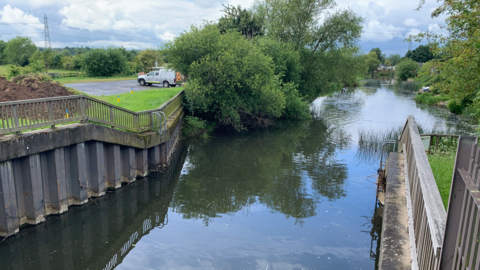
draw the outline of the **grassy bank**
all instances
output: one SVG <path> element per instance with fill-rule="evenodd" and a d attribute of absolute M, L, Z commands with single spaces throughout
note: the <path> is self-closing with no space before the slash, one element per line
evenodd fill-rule
<path fill-rule="evenodd" d="M 428 154 L 428 157 L 431 168 L 441 196 L 445 209 L 447 208 L 449 199 L 452 178 L 455 159 L 455 151 L 449 151 L 440 153 L 435 152 Z"/>
<path fill-rule="evenodd" d="M 75 72 L 79 72 L 77 71 L 72 71 L 60 69 L 50 69 L 49 68 L 48 73 L 64 73 Z M 0 65 L 0 74 L 6 74 L 8 73 L 8 69 L 10 65 Z"/>
<path fill-rule="evenodd" d="M 117 81 L 128 80 L 135 80 L 137 77 L 137 75 L 132 75 L 128 76 L 108 77 L 70 77 L 54 79 L 54 80 L 59 82 L 63 84 L 82 83 L 97 82 Z"/>
<path fill-rule="evenodd" d="M 414 98 L 416 102 L 423 103 L 429 105 L 434 105 L 439 103 L 440 102 L 447 101 L 448 99 L 447 95 L 443 94 L 433 95 L 435 94 L 429 93 L 423 93 L 421 94 L 416 94 L 418 95 Z"/>
<path fill-rule="evenodd" d="M 139 111 L 154 109 L 159 107 L 178 93 L 184 88 L 182 87 L 176 87 L 172 88 L 163 88 L 148 90 L 134 92 L 134 94 L 127 93 L 118 95 L 104 96 L 95 96 L 95 98 L 129 110 L 138 112 Z M 117 96 L 120 96 L 120 102 L 117 102 Z"/>

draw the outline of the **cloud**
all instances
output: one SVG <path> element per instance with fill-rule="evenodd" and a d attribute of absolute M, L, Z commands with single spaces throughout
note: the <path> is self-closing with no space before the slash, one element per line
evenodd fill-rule
<path fill-rule="evenodd" d="M 449 33 L 446 29 L 441 27 L 440 25 L 436 24 L 429 24 L 428 29 L 429 32 L 436 34 L 447 36 L 449 35 Z"/>
<path fill-rule="evenodd" d="M 7 24 L 11 24 L 2 27 L 3 33 L 4 31 L 8 34 L 3 34 L 2 39 L 10 39 L 15 37 L 16 33 L 25 33 L 24 36 L 28 36 L 32 38 L 40 37 L 42 31 L 44 27 L 43 23 L 41 23 L 39 18 L 27 13 L 17 7 L 13 7 L 7 3 L 0 11 L 0 23 Z M 7 33 L 14 33 L 11 35 Z"/>
<path fill-rule="evenodd" d="M 385 9 L 381 6 L 374 2 L 369 2 L 368 5 L 369 10 L 374 14 L 378 16 L 381 16 L 385 14 Z"/>
<path fill-rule="evenodd" d="M 364 40 L 370 40 L 380 42 L 384 42 L 392 39 L 396 37 L 403 37 L 401 32 L 405 29 L 401 27 L 396 27 L 390 24 L 381 23 L 377 20 L 371 20 L 364 28 L 364 33 L 361 38 Z"/>
<path fill-rule="evenodd" d="M 415 19 L 411 18 L 409 18 L 408 20 L 407 18 L 404 22 L 404 25 L 409 26 L 418 26 L 419 24 Z"/>
<path fill-rule="evenodd" d="M 411 28 L 407 34 L 406 33 L 405 37 L 409 37 L 410 35 L 415 36 L 413 35 L 417 35 L 422 32 L 420 29 L 416 28 Z"/>

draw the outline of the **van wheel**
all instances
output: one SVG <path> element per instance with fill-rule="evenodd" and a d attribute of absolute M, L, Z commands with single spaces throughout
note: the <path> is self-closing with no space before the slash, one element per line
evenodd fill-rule
<path fill-rule="evenodd" d="M 140 81 L 139 79 L 139 83 L 141 86 L 145 86 L 145 80 L 141 79 Z"/>
<path fill-rule="evenodd" d="M 164 83 L 163 81 L 163 86 L 164 88 L 168 88 L 170 86 L 168 82 L 166 80 Z"/>

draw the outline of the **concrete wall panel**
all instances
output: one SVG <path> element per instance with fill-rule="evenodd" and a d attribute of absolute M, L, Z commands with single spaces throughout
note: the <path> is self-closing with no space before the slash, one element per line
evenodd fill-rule
<path fill-rule="evenodd" d="M 127 182 L 127 183 L 135 181 L 136 177 L 136 160 L 135 149 L 131 147 L 121 147 L 122 165 L 122 174 L 121 176 L 122 182 Z"/>
<path fill-rule="evenodd" d="M 19 229 L 19 224 L 16 201 L 16 197 L 14 181 L 13 166 L 11 160 L 6 162 L 0 163 L 0 236 L 9 236 L 18 233 Z"/>
<path fill-rule="evenodd" d="M 121 187 L 121 179 L 122 167 L 121 169 L 122 157 L 120 151 L 120 146 L 112 144 L 105 144 L 104 150 L 105 160 L 105 168 L 106 182 L 106 186 L 112 188 L 117 189 Z"/>

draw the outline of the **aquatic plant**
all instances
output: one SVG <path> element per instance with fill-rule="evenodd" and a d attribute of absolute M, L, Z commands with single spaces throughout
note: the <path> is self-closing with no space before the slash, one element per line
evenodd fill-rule
<path fill-rule="evenodd" d="M 402 90 L 415 91 L 415 92 L 422 88 L 422 86 L 423 86 L 421 82 L 411 81 L 401 81 L 399 85 L 399 90 Z"/>
<path fill-rule="evenodd" d="M 381 86 L 380 80 L 374 79 L 367 79 L 369 80 L 365 80 L 364 86 L 369 87 L 380 87 L 380 84 Z"/>

